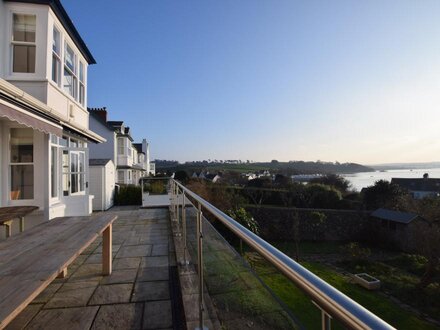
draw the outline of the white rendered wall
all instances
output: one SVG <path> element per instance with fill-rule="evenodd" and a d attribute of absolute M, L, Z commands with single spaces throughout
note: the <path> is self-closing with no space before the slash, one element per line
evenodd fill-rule
<path fill-rule="evenodd" d="M 87 95 L 87 70 L 88 64 L 49 6 L 32 4 L 9 2 L 5 2 L 1 1 L 0 6 L 0 77 L 6 80 L 46 104 L 65 120 L 70 122 L 74 126 L 81 128 L 88 128 Z M 64 45 L 65 40 L 85 66 L 85 76 L 84 78 L 86 87 L 85 96 L 85 105 L 83 106 L 66 92 L 51 79 L 52 73 L 52 38 L 54 25 L 61 32 L 61 46 L 64 52 Z M 12 32 L 12 13 L 35 14 L 37 19 L 36 32 L 36 66 L 35 73 L 12 73 L 12 61 L 11 57 L 12 53 L 10 43 Z M 61 66 L 62 72 L 63 68 L 64 55 L 62 51 Z"/>
<path fill-rule="evenodd" d="M 117 159 L 116 156 L 116 133 L 105 126 L 92 116 L 90 116 L 89 123 L 89 129 L 93 131 L 108 140 L 104 143 L 97 144 L 89 143 L 89 153 L 90 159 L 111 159 L 115 165 Z"/>

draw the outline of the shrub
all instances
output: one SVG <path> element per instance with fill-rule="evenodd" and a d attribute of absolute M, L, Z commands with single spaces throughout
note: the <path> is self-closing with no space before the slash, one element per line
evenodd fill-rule
<path fill-rule="evenodd" d="M 227 211 L 226 213 L 235 220 L 248 229 L 254 233 L 258 235 L 259 233 L 259 226 L 255 219 L 243 208 L 241 207 L 236 209 Z"/>
<path fill-rule="evenodd" d="M 366 261 L 371 254 L 371 250 L 368 248 L 364 248 L 359 245 L 360 244 L 356 242 L 352 242 L 342 247 L 351 260 L 356 261 Z"/>
<path fill-rule="evenodd" d="M 126 186 L 121 186 L 115 195 L 115 205 L 142 205 L 142 193 L 141 188 L 140 186 L 130 185 L 124 185 Z"/>

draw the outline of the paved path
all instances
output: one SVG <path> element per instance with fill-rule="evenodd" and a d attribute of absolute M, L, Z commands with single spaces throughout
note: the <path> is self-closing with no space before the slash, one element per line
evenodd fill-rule
<path fill-rule="evenodd" d="M 178 329 L 182 321 L 178 312 L 181 298 L 176 295 L 174 276 L 175 256 L 170 230 L 168 209 L 138 209 L 134 207 L 122 207 L 112 209 L 119 217 L 113 226 L 113 273 L 108 277 L 101 276 L 101 239 L 96 240 L 68 269 L 68 276 L 64 279 L 57 279 L 43 292 L 15 319 L 11 322 L 7 329 L 156 329 Z"/>

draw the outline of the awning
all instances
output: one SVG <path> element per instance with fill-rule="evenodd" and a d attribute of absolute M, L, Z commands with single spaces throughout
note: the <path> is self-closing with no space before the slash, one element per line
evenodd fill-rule
<path fill-rule="evenodd" d="M 0 99 L 0 117 L 4 117 L 10 120 L 26 126 L 40 131 L 49 134 L 53 134 L 62 138 L 63 130 L 61 126 L 55 123 L 53 123 L 45 119 L 21 109 L 19 107 L 9 104 L 5 101 Z"/>

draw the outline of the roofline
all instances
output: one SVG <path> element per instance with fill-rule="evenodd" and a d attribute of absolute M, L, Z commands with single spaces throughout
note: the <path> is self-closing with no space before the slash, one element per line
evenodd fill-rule
<path fill-rule="evenodd" d="M 29 3 L 36 4 L 47 5 L 51 8 L 66 30 L 88 63 L 89 64 L 96 64 L 96 61 L 76 28 L 68 14 L 59 0 L 3 0 L 9 2 L 14 2 Z"/>
<path fill-rule="evenodd" d="M 115 130 L 117 130 L 114 127 L 108 124 L 108 120 L 107 122 L 103 120 L 103 119 L 92 110 L 91 112 L 88 107 L 87 112 L 88 110 L 90 117 L 88 118 L 93 118 L 100 124 L 104 127 L 108 129 L 110 131 L 116 134 Z"/>

